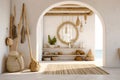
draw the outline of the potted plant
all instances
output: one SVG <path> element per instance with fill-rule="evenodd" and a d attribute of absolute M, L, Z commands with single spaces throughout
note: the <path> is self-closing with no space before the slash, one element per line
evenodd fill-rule
<path fill-rule="evenodd" d="M 48 43 L 49 43 L 51 48 L 54 48 L 55 46 L 56 40 L 57 42 L 55 35 L 52 39 L 49 34 L 48 36 Z"/>

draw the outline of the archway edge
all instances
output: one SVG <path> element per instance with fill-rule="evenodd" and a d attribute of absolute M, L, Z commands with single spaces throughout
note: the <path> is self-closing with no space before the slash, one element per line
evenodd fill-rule
<path fill-rule="evenodd" d="M 102 24 L 103 32 L 103 66 L 107 65 L 106 64 L 105 62 L 106 62 L 105 54 L 105 50 L 106 46 L 105 48 L 106 44 L 105 46 L 105 39 L 106 41 L 105 36 L 105 25 L 104 20 L 102 16 L 98 10 L 96 10 L 96 8 L 87 3 L 86 3 L 79 1 L 60 1 L 62 2 L 58 2 L 51 5 L 47 5 L 50 6 L 44 10 L 41 14 L 38 19 L 36 30 L 36 36 L 37 34 L 36 39 L 36 51 L 37 49 L 36 54 L 36 58 L 39 60 L 41 60 L 41 58 L 37 56 L 43 56 L 39 54 L 42 54 L 42 49 L 43 43 L 42 45 L 43 39 L 43 17 L 45 14 L 46 13 L 51 9 L 62 4 L 76 4 L 85 6 L 92 10 L 99 18 Z"/>

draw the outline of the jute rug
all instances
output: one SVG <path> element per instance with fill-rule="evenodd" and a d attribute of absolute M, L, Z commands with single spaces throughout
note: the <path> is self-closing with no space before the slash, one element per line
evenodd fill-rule
<path fill-rule="evenodd" d="M 84 74 L 82 75 L 87 74 L 93 74 L 102 75 L 106 75 L 110 73 L 108 73 L 102 69 L 93 64 L 49 64 L 46 68 L 44 72 L 42 73 L 45 74 L 62 74 L 60 75 L 65 74 Z"/>

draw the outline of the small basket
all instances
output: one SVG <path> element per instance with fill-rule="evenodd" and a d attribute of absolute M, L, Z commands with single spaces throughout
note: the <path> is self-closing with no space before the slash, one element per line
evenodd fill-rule
<path fill-rule="evenodd" d="M 57 57 L 51 57 L 52 62 L 53 61 L 56 61 L 57 59 Z"/>
<path fill-rule="evenodd" d="M 51 61 L 51 58 L 49 57 L 45 58 L 42 59 L 45 61 Z"/>

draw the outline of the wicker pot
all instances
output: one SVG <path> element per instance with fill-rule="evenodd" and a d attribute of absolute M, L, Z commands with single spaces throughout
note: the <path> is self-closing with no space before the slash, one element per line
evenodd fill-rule
<path fill-rule="evenodd" d="M 50 48 L 55 48 L 55 45 L 50 45 L 49 44 Z"/>
<path fill-rule="evenodd" d="M 22 55 L 21 55 L 17 52 L 15 51 L 13 51 L 9 53 L 7 60 L 6 66 L 8 71 L 11 72 L 16 72 L 20 71 L 24 69 L 24 61 Z"/>

